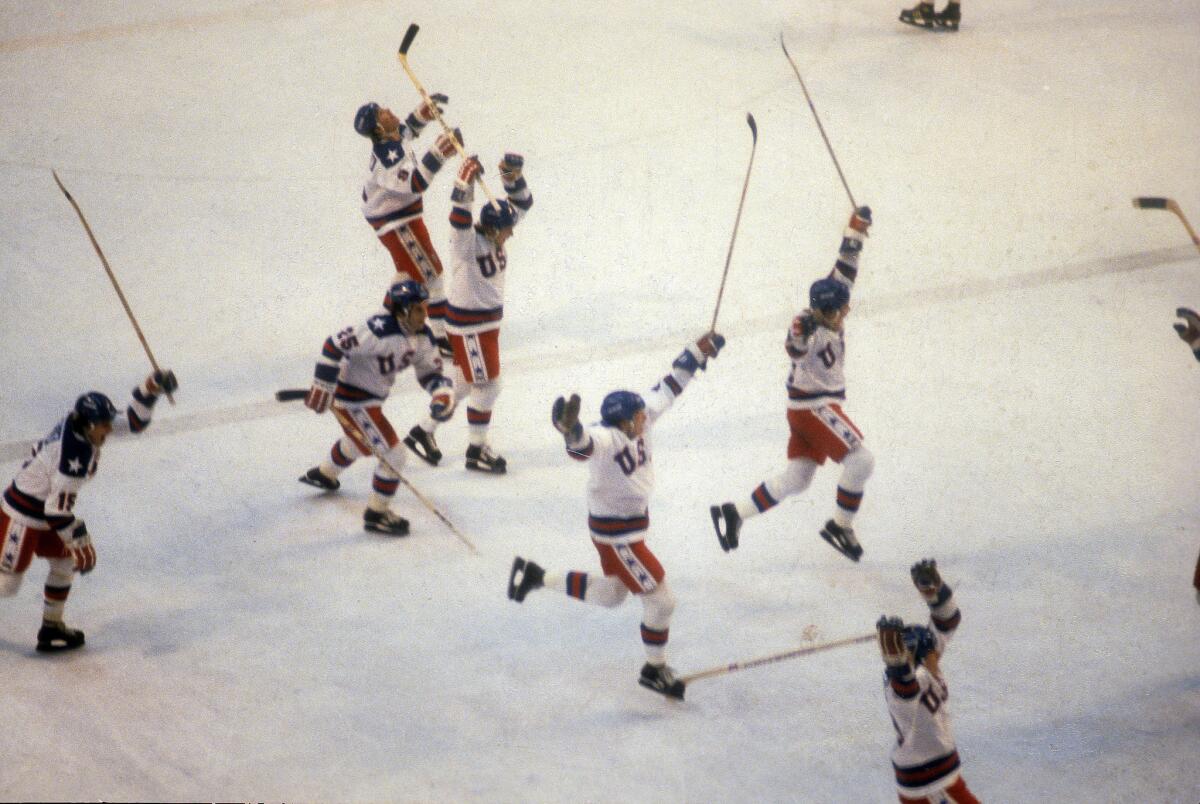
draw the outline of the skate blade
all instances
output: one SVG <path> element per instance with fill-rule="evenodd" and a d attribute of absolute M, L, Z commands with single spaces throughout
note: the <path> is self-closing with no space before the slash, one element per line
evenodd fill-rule
<path fill-rule="evenodd" d="M 297 479 L 303 483 L 319 489 L 323 491 L 331 492 L 336 491 L 340 488 L 340 480 L 332 487 L 324 485 L 317 481 L 310 479 L 306 476 L 302 476 Z"/>
<path fill-rule="evenodd" d="M 728 541 L 721 529 L 721 524 L 723 517 L 719 506 L 710 506 L 710 514 L 719 543 L 724 552 L 729 552 L 730 546 Z"/>
<path fill-rule="evenodd" d="M 465 467 L 469 470 L 485 474 L 504 475 L 507 471 L 506 466 L 493 467 L 489 467 L 473 462 L 468 462 Z"/>
<path fill-rule="evenodd" d="M 440 460 L 441 455 L 434 457 L 424 452 L 418 443 L 410 437 L 405 437 L 404 442 L 405 446 L 408 448 L 421 459 L 432 466 L 437 466 Z"/>
<path fill-rule="evenodd" d="M 526 562 L 518 556 L 514 561 L 510 573 L 507 594 L 509 599 L 521 603 L 524 597 L 518 598 L 518 592 L 519 582 L 517 578 L 518 572 L 523 575 L 523 571 Z"/>
<path fill-rule="evenodd" d="M 639 684 L 645 688 L 668 698 L 675 700 L 684 700 L 686 686 L 683 681 L 676 680 L 670 687 L 662 688 L 639 679 Z"/>

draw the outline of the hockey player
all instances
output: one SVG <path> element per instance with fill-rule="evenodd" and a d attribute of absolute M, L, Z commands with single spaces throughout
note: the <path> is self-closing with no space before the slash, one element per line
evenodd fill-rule
<path fill-rule="evenodd" d="M 606 395 L 601 406 L 601 422 L 585 428 L 578 420 L 580 398 L 573 394 L 569 402 L 560 396 L 553 405 L 552 422 L 565 439 L 568 456 L 589 463 L 588 524 L 592 541 L 599 554 L 602 575 L 577 571 L 550 573 L 537 564 L 517 556 L 513 562 L 508 587 L 508 597 L 520 604 L 531 590 L 545 586 L 577 599 L 605 607 L 619 606 L 630 592 L 640 597 L 644 611 L 640 632 L 647 658 L 638 680 L 642 686 L 671 697 L 683 699 L 684 685 L 666 664 L 666 647 L 675 600 L 661 565 L 644 541 L 649 525 L 648 502 L 654 480 L 649 429 L 679 396 L 698 370 L 705 368 L 709 358 L 715 358 L 726 341 L 720 334 L 708 333 L 686 347 L 673 362 L 671 370 L 645 397 L 623 389 Z"/>
<path fill-rule="evenodd" d="M 448 98 L 441 94 L 434 94 L 410 113 L 404 123 L 389 109 L 371 101 L 359 108 L 354 121 L 355 131 L 373 142 L 368 174 L 361 193 L 363 215 L 391 256 L 397 273 L 390 283 L 411 279 L 426 286 L 429 293 L 429 324 L 443 357 L 450 358 L 449 345 L 444 333 L 445 299 L 442 276 L 443 268 L 423 220 L 423 194 L 446 160 L 457 151 L 449 135 L 443 132 L 418 162 L 411 146 Z"/>
<path fill-rule="evenodd" d="M 942 12 L 935 12 L 932 2 L 919 2 L 914 8 L 901 10 L 899 18 L 901 22 L 918 27 L 950 31 L 957 31 L 961 21 L 961 4 L 956 0 L 950 0 L 945 7 Z"/>
<path fill-rule="evenodd" d="M 864 552 L 850 526 L 862 500 L 865 483 L 874 468 L 874 457 L 864 444 L 862 434 L 840 406 L 845 397 L 844 364 L 845 346 L 843 323 L 849 312 L 850 292 L 857 275 L 859 255 L 872 220 L 869 207 L 861 207 L 853 213 L 843 235 L 838 258 L 830 275 L 813 283 L 810 289 L 810 308 L 794 318 L 784 346 L 792 362 L 787 382 L 790 437 L 787 450 L 788 464 L 783 473 L 759 484 L 746 499 L 709 508 L 721 547 L 726 551 L 737 548 L 743 520 L 767 511 L 787 497 L 803 492 L 810 484 L 818 466 L 830 458 L 842 465 L 833 516 L 819 533 L 834 548 L 855 562 Z"/>
<path fill-rule="evenodd" d="M 405 280 L 392 285 L 386 302 L 389 312 L 371 317 L 363 325 L 347 327 L 326 339 L 305 404 L 320 415 L 330 408 L 345 433 L 332 447 L 327 458 L 298 479 L 302 482 L 332 492 L 340 487 L 339 475 L 359 457 L 373 455 L 378 458 L 367 508 L 364 513 L 364 528 L 371 532 L 401 536 L 409 532 L 409 522 L 390 510 L 390 502 L 398 488 L 407 453 L 382 410 L 397 374 L 412 365 L 418 382 L 431 396 L 429 415 L 440 422 L 451 418 L 455 405 L 451 382 L 442 374 L 442 362 L 427 323 L 426 288 L 413 280 Z"/>
<path fill-rule="evenodd" d="M 1180 308 L 1176 309 L 1176 315 L 1183 319 L 1184 323 L 1175 323 L 1174 328 L 1181 339 L 1192 349 L 1196 359 L 1200 361 L 1200 315 L 1188 308 Z"/>
<path fill-rule="evenodd" d="M 44 588 L 43 622 L 37 636 L 37 651 L 55 652 L 82 647 L 85 641 L 84 631 L 65 626 L 64 611 L 75 572 L 86 574 L 95 567 L 97 555 L 85 522 L 73 512 L 81 488 L 96 474 L 101 450 L 108 436 L 117 430 L 139 433 L 150 424 L 152 410 L 160 394 L 173 392 L 179 386 L 172 371 L 156 371 L 134 390 L 124 418 L 118 419 L 116 408 L 107 396 L 93 390 L 79 397 L 71 411 L 36 446 L 0 499 L 0 538 L 4 542 L 0 556 L 0 597 L 15 596 L 35 555 L 48 560 L 49 572 Z"/>
<path fill-rule="evenodd" d="M 475 156 L 462 162 L 452 195 L 453 206 L 450 214 L 452 275 L 448 295 L 447 330 L 454 354 L 456 399 L 467 397 L 468 446 L 465 464 L 467 469 L 494 474 L 506 473 L 506 459 L 492 451 L 488 437 L 493 408 L 500 391 L 500 355 L 499 336 L 507 263 L 505 244 L 534 201 L 523 174 L 523 156 L 508 152 L 498 166 L 507 198 L 486 204 L 481 210 L 479 222 L 473 225 L 472 211 L 475 180 L 483 171 Z M 411 429 L 404 443 L 426 461 L 436 466 L 442 456 L 433 434 L 437 421 L 427 420 Z"/>
<path fill-rule="evenodd" d="M 977 804 L 977 800 L 967 787 L 959 772 L 960 763 L 949 718 L 948 687 L 940 669 L 940 659 L 960 622 L 961 617 L 950 587 L 942 581 L 935 560 L 927 559 L 912 565 L 911 574 L 914 584 L 930 608 L 930 626 L 905 625 L 899 617 L 881 617 L 876 625 L 883 658 L 885 662 L 884 693 L 891 718 L 897 733 L 897 743 L 891 752 L 899 799 L 902 804 Z"/>

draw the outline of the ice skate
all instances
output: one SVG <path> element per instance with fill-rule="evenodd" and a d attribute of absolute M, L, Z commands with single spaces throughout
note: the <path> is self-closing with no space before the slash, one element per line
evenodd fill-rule
<path fill-rule="evenodd" d="M 472 445 L 468 447 L 466 454 L 466 460 L 465 464 L 467 469 L 486 473 L 499 474 L 506 474 L 506 460 L 493 452 L 489 445 Z"/>
<path fill-rule="evenodd" d="M 949 2 L 943 11 L 935 14 L 935 23 L 940 28 L 949 31 L 957 31 L 961 20 L 961 11 L 959 2 Z"/>
<path fill-rule="evenodd" d="M 340 481 L 335 478 L 330 478 L 320 471 L 320 467 L 314 467 L 305 472 L 307 473 L 299 478 L 300 482 L 319 488 L 326 491 L 337 491 L 340 487 Z"/>
<path fill-rule="evenodd" d="M 520 557 L 516 557 L 511 568 L 508 586 L 508 598 L 518 603 L 523 602 L 528 592 L 543 586 L 544 578 L 544 570 L 534 562 L 528 562 Z"/>
<path fill-rule="evenodd" d="M 742 520 L 734 503 L 724 503 L 719 506 L 710 506 L 710 513 L 720 546 L 726 552 L 738 548 L 738 538 Z M 724 523 L 724 532 L 721 530 Z"/>
<path fill-rule="evenodd" d="M 918 27 L 933 29 L 936 23 L 934 9 L 932 3 L 928 2 L 921 2 L 911 9 L 905 9 L 900 12 L 899 20 L 904 23 Z"/>
<path fill-rule="evenodd" d="M 442 457 L 442 453 L 438 447 L 433 432 L 425 430 L 416 424 L 409 432 L 403 441 L 406 446 L 423 460 L 431 465 L 436 466 Z"/>
<path fill-rule="evenodd" d="M 388 535 L 403 536 L 409 533 L 409 524 L 407 520 L 395 514 L 391 510 L 377 511 L 368 508 L 364 513 L 364 528 L 368 531 Z"/>
<path fill-rule="evenodd" d="M 68 628 L 63 622 L 53 622 L 44 620 L 37 636 L 37 652 L 57 652 L 75 649 L 84 645 L 85 641 L 84 633 L 80 630 Z"/>
<path fill-rule="evenodd" d="M 856 539 L 852 528 L 843 528 L 832 519 L 827 522 L 820 532 L 821 537 L 842 554 L 857 562 L 863 553 L 863 549 Z"/>
<path fill-rule="evenodd" d="M 668 697 L 683 700 L 685 691 L 685 683 L 675 678 L 673 670 L 665 665 L 656 666 L 647 662 L 640 671 L 639 684 L 651 690 Z"/>

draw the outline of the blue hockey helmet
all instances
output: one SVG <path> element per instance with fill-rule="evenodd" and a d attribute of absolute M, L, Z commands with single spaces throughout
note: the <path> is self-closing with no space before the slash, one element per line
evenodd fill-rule
<path fill-rule="evenodd" d="M 601 404 L 601 418 L 604 425 L 615 426 L 624 421 L 632 420 L 636 413 L 645 408 L 645 401 L 638 393 L 622 390 L 617 390 L 606 395 Z"/>
<path fill-rule="evenodd" d="M 90 391 L 77 398 L 73 410 L 76 422 L 82 427 L 100 423 L 109 424 L 116 418 L 117 410 L 108 396 L 96 391 Z"/>
<path fill-rule="evenodd" d="M 936 638 L 932 631 L 927 627 L 919 625 L 907 625 L 903 631 L 902 639 L 907 650 L 912 654 L 914 663 L 920 665 L 927 655 L 936 649 Z"/>
<path fill-rule="evenodd" d="M 516 222 L 516 212 L 509 200 L 498 200 L 487 204 L 480 209 L 480 222 L 483 227 L 493 229 L 504 229 L 514 227 Z"/>
<path fill-rule="evenodd" d="M 809 297 L 811 308 L 824 312 L 830 312 L 838 310 L 849 302 L 850 295 L 849 286 L 831 277 L 827 277 L 816 281 L 810 287 Z"/>
<path fill-rule="evenodd" d="M 354 121 L 354 127 L 356 132 L 365 137 L 372 138 L 378 122 L 378 114 L 380 107 L 378 103 L 370 102 L 361 106 L 356 113 Z"/>
<path fill-rule="evenodd" d="M 409 279 L 392 284 L 384 301 L 384 306 L 395 315 L 404 315 L 413 304 L 427 300 L 429 296 L 427 289 L 421 284 L 413 280 Z"/>

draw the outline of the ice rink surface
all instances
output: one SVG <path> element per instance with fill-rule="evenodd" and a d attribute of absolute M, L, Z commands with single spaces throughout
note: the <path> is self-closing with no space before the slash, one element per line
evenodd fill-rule
<path fill-rule="evenodd" d="M 49 175 L 55 168 L 86 214 L 159 361 L 177 371 L 182 388 L 143 437 L 110 441 L 76 508 L 97 540 L 99 567 L 74 584 L 66 619 L 88 633 L 84 650 L 49 658 L 33 652 L 46 563 L 36 563 L 1 618 L 0 799 L 328 801 L 894 802 L 888 753 L 892 742 L 876 646 L 867 643 L 693 683 L 681 704 L 640 689 L 639 604 L 605 611 L 543 590 L 517 607 L 503 593 L 515 553 L 556 569 L 598 570 L 586 529 L 585 468 L 568 459 L 548 416 L 555 395 L 577 391 L 592 421 L 607 390 L 648 388 L 711 319 L 751 145 L 745 113 L 756 116 L 760 141 L 718 323 L 730 343 L 655 429 L 657 481 L 649 539 L 679 598 L 668 651 L 681 674 L 871 631 L 880 613 L 924 617 L 907 568 L 933 555 L 956 590 L 964 622 L 944 661 L 965 779 L 985 802 L 1200 801 L 1200 610 L 1189 584 L 1200 543 L 1200 367 L 1171 329 L 1176 306 L 1200 307 L 1200 255 L 1171 214 L 1133 209 L 1132 196 L 1170 195 L 1200 224 L 1200 1 L 972 2 L 958 34 L 934 35 L 898 24 L 896 2 L 394 4 L 370 0 L 199 0 L 183 3 L 39 0 L 0 7 L 0 338 L 7 361 L 0 393 L 0 483 L 85 389 L 124 399 L 149 365 L 81 226 Z M 370 148 L 350 126 L 357 106 L 372 99 L 406 114 L 418 101 L 394 54 L 409 22 L 422 25 L 409 59 L 425 87 L 451 96 L 446 113 L 489 172 L 506 149 L 523 153 L 536 205 L 509 245 L 503 380 L 491 441 L 511 464 L 507 477 L 467 475 L 463 412 L 438 433 L 447 459 L 438 469 L 411 460 L 406 475 L 478 548 L 474 555 L 402 487 L 395 506 L 414 523 L 411 537 L 392 541 L 360 530 L 371 470 L 365 461 L 345 473 L 342 493 L 324 498 L 295 479 L 324 456 L 338 432 L 334 419 L 270 399 L 277 388 L 306 386 L 325 336 L 374 312 L 392 269 L 357 206 Z M 782 34 L 805 79 L 856 199 L 876 211 L 848 324 L 847 407 L 878 459 L 856 525 L 866 554 L 853 566 L 816 536 L 832 509 L 837 467 L 824 467 L 807 493 L 746 524 L 739 551 L 721 553 L 708 520 L 708 505 L 742 497 L 785 465 L 784 334 L 812 282 L 830 269 L 850 205 L 779 42 Z M 439 249 L 448 241 L 449 167 L 426 193 L 426 221 Z M 427 398 L 406 374 L 385 409 L 399 430 L 417 421 Z"/>

